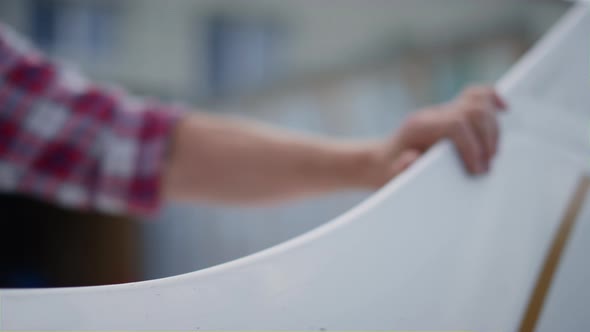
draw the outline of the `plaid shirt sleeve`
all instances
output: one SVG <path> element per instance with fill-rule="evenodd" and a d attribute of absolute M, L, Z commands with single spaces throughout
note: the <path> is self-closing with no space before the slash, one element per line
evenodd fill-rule
<path fill-rule="evenodd" d="M 139 215 L 147 215 L 157 211 L 160 203 L 160 178 L 167 143 L 174 125 L 184 112 L 181 108 L 133 98 L 119 91 L 98 86 L 88 83 L 77 73 L 53 63 L 29 46 L 10 29 L 0 25 L 0 191 L 22 193 L 71 208 L 96 210 L 108 213 Z"/>

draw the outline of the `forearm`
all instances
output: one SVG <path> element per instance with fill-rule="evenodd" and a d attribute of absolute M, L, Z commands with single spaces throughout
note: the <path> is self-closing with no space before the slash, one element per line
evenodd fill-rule
<path fill-rule="evenodd" d="M 204 114 L 192 114 L 180 122 L 174 135 L 167 165 L 164 174 L 164 189 L 165 197 L 172 199 L 244 203 L 273 201 L 349 188 L 375 188 L 382 182 L 375 170 L 379 157 L 375 142 L 344 142 L 296 134 L 241 120 L 218 117 Z"/>

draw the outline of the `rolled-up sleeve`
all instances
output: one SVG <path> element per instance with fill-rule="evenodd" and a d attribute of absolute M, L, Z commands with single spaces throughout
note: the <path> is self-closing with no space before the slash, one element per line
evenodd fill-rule
<path fill-rule="evenodd" d="M 132 97 L 119 89 L 108 88 L 88 82 L 77 72 L 54 63 L 32 48 L 11 30 L 0 25 L 0 191 L 25 194 L 71 208 L 96 210 L 109 213 L 136 215 L 148 215 L 157 211 L 161 204 L 161 178 L 168 144 L 176 123 L 185 113 L 184 107 L 164 104 L 156 101 Z"/>

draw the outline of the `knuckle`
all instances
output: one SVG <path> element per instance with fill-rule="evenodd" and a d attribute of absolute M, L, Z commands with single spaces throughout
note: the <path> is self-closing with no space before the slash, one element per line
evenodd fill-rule
<path fill-rule="evenodd" d="M 474 104 L 468 109 L 467 113 L 471 119 L 478 121 L 480 121 L 486 119 L 487 115 L 487 109 L 482 105 L 478 104 Z"/>
<path fill-rule="evenodd" d="M 424 115 L 420 112 L 414 112 L 405 117 L 405 118 L 402 123 L 402 128 L 405 128 L 409 130 L 414 130 L 419 127 L 421 126 L 424 121 Z"/>
<path fill-rule="evenodd" d="M 421 112 L 413 112 L 406 116 L 403 122 L 408 125 L 414 124 L 418 122 L 421 122 L 422 114 Z"/>
<path fill-rule="evenodd" d="M 466 91 L 467 96 L 478 99 L 490 98 L 493 94 L 493 90 L 491 87 L 484 85 L 475 85 L 468 87 Z"/>
<path fill-rule="evenodd" d="M 467 88 L 467 94 L 472 95 L 478 95 L 482 93 L 484 88 L 483 86 L 479 85 L 472 85 Z"/>
<path fill-rule="evenodd" d="M 462 135 L 465 130 L 467 124 L 465 119 L 461 117 L 455 117 L 450 120 L 449 128 L 450 132 L 449 134 L 453 137 L 458 137 Z"/>

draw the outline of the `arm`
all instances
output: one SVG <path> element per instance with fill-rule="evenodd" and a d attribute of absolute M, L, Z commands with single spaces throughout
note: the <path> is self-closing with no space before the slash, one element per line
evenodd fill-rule
<path fill-rule="evenodd" d="M 323 138 L 305 136 L 244 121 L 203 114 L 190 114 L 179 123 L 173 135 L 170 152 L 164 171 L 164 196 L 169 199 L 214 201 L 236 203 L 266 202 L 345 189 L 376 189 L 404 170 L 435 142 L 446 137 L 453 140 L 470 173 L 479 174 L 486 171 L 496 150 L 498 131 L 495 115 L 496 111 L 506 107 L 492 89 L 480 87 L 469 89 L 453 102 L 420 111 L 409 117 L 400 130 L 391 137 L 373 141 L 340 141 Z"/>
<path fill-rule="evenodd" d="M 81 209 L 89 208 L 111 213 L 148 214 L 157 210 L 162 195 L 167 199 L 201 200 L 240 203 L 272 201 L 348 188 L 377 188 L 402 171 L 439 139 L 452 138 L 469 172 L 478 174 L 486 171 L 495 152 L 498 136 L 495 111 L 505 106 L 490 88 L 470 88 L 453 102 L 420 111 L 409 117 L 400 130 L 391 137 L 373 141 L 346 142 L 303 136 L 241 121 L 183 111 L 175 107 L 139 100 L 88 82 L 78 75 L 53 64 L 41 54 L 27 47 L 18 36 L 0 26 L 0 77 L 4 82 L 0 95 L 0 190 L 24 193 L 66 206 Z"/>
<path fill-rule="evenodd" d="M 348 188 L 364 188 L 378 184 L 377 176 L 371 171 L 376 157 L 373 142 L 344 142 L 322 138 L 305 136 L 241 120 L 224 118 L 203 114 L 194 114 L 181 121 L 177 128 L 173 139 L 170 160 L 164 172 L 165 196 L 174 199 L 189 199 L 243 203 L 265 201 L 272 201 Z"/>

